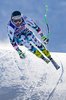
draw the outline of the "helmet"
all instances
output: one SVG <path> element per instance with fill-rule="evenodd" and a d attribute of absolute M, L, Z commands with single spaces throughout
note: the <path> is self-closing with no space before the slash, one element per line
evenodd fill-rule
<path fill-rule="evenodd" d="M 15 20 L 19 19 L 23 16 L 20 11 L 14 11 L 11 16 L 12 21 L 14 19 Z"/>

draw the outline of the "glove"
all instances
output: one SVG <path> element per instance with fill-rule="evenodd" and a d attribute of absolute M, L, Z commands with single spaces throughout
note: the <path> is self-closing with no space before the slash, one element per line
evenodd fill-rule
<path fill-rule="evenodd" d="M 20 50 L 19 52 L 18 50 L 18 53 L 21 59 L 24 59 L 25 58 L 25 54 Z"/>
<path fill-rule="evenodd" d="M 44 36 L 41 37 L 45 45 L 47 45 L 49 43 L 49 39 Z"/>

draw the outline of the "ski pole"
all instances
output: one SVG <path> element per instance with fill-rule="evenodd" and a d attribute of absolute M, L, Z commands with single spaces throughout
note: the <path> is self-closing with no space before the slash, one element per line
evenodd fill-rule
<path fill-rule="evenodd" d="M 44 14 L 45 21 L 47 26 L 48 32 L 47 38 L 49 38 L 49 26 L 47 22 L 46 14 L 47 12 L 47 7 L 49 6 L 45 5 L 46 10 L 45 11 L 45 16 Z"/>

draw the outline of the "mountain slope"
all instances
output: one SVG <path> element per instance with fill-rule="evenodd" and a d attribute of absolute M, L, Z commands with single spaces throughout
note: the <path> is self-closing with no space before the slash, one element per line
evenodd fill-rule
<path fill-rule="evenodd" d="M 20 59 L 17 53 L 18 52 L 16 52 L 12 50 L 6 50 L 8 49 L 4 50 L 0 49 L 0 100 L 6 100 L 4 99 L 9 100 L 47 100 L 48 96 L 55 86 L 59 78 L 61 73 L 61 69 L 60 69 L 57 71 L 54 67 L 51 62 L 48 64 L 45 63 L 42 59 L 38 58 L 34 55 L 28 51 L 26 50 L 25 49 L 26 58 L 24 59 Z M 58 64 L 60 64 L 60 60 L 61 60 L 64 68 L 64 73 L 62 78 L 62 82 L 58 85 L 56 90 L 52 98 L 50 99 L 53 100 L 58 100 L 59 97 L 59 100 L 65 100 L 66 96 L 65 95 L 66 91 L 66 87 L 65 83 L 66 85 L 65 73 L 66 67 L 65 69 L 66 64 L 65 61 L 66 57 L 66 53 L 51 53 L 52 57 L 56 60 Z M 64 97 L 63 98 L 63 99 L 60 98 Z"/>

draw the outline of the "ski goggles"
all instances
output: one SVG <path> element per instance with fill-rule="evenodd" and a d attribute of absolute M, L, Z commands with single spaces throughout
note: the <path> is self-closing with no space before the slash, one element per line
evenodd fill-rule
<path fill-rule="evenodd" d="M 22 16 L 24 15 L 19 15 L 17 16 L 11 16 L 11 18 L 14 23 L 15 24 L 23 22 L 22 21 Z"/>
<path fill-rule="evenodd" d="M 13 19 L 14 24 L 21 23 L 22 21 L 22 17 L 19 19 Z"/>

